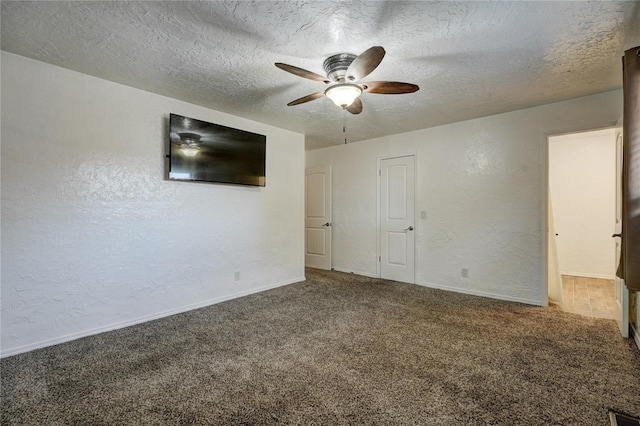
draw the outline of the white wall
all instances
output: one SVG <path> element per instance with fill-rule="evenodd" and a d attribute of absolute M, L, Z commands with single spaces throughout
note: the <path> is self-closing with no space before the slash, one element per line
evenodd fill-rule
<path fill-rule="evenodd" d="M 555 232 L 559 234 L 557 241 L 560 270 L 562 274 L 612 279 L 615 277 L 615 241 L 611 236 L 615 231 L 615 177 L 616 155 L 615 148 L 616 130 L 612 128 L 589 132 L 549 137 L 549 185 L 554 211 Z"/>
<path fill-rule="evenodd" d="M 304 279 L 303 239 L 304 136 L 291 132 L 2 52 L 2 157 L 1 161 L 2 209 L 2 356 L 12 354 L 212 303 L 259 290 Z M 164 161 L 169 113 L 175 113 L 267 135 L 266 188 L 166 181 Z M 234 271 L 241 271 L 241 281 L 234 282 Z"/>
<path fill-rule="evenodd" d="M 370 275 L 376 275 L 377 248 L 376 243 L 376 165 L 378 156 L 396 153 L 416 152 L 418 159 L 417 218 L 421 209 L 427 212 L 427 220 L 417 220 L 417 256 L 416 279 L 419 284 L 540 305 L 547 304 L 546 235 L 547 135 L 614 125 L 622 111 L 622 95 L 620 90 L 597 95 L 423 130 L 307 152 L 307 167 L 329 164 L 333 167 L 333 264 L 336 269 Z M 461 278 L 461 268 L 469 268 L 469 278 Z"/>

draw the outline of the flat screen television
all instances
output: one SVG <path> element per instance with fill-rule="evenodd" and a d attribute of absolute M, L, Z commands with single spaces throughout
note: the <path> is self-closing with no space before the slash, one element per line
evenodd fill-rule
<path fill-rule="evenodd" d="M 264 187 L 266 183 L 265 169 L 266 147 L 266 136 L 203 121 L 175 114 L 170 114 L 170 135 L 169 174 L 169 180 L 193 181 L 260 186 Z"/>

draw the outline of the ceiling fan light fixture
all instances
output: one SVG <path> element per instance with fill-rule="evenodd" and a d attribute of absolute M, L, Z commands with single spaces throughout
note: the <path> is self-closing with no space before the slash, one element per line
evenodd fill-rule
<path fill-rule="evenodd" d="M 345 108 L 351 105 L 362 93 L 362 88 L 358 85 L 350 83 L 341 83 L 334 85 L 325 90 L 325 95 L 335 103 L 339 107 Z"/>
<path fill-rule="evenodd" d="M 331 85 L 325 90 L 316 92 L 291 101 L 286 106 L 295 106 L 319 99 L 326 96 L 339 107 L 354 115 L 360 114 L 363 110 L 362 102 L 359 98 L 363 91 L 372 94 L 404 94 L 416 92 L 420 88 L 415 84 L 392 81 L 383 81 L 363 82 L 362 80 L 374 71 L 381 62 L 385 55 L 385 49 L 381 46 L 373 46 L 357 56 L 349 53 L 341 53 L 330 56 L 323 63 L 327 78 L 313 72 L 294 66 L 282 63 L 275 63 L 276 67 L 291 74 L 308 79 Z"/>

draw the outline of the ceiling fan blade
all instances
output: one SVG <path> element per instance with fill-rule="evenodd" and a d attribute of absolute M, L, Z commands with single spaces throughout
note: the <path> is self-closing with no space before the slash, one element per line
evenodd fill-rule
<path fill-rule="evenodd" d="M 304 103 L 318 99 L 324 96 L 324 92 L 318 92 L 311 94 L 297 99 L 288 103 L 287 106 L 292 106 Z"/>
<path fill-rule="evenodd" d="M 381 62 L 385 54 L 385 50 L 380 46 L 375 46 L 370 48 L 355 58 L 348 68 L 346 74 L 347 81 L 359 81 L 371 73 Z"/>
<path fill-rule="evenodd" d="M 327 78 L 320 75 L 304 69 L 290 65 L 282 63 L 275 63 L 275 66 L 283 70 L 298 76 L 316 81 L 322 82 L 326 84 L 331 83 Z"/>
<path fill-rule="evenodd" d="M 362 102 L 360 98 L 356 98 L 354 102 L 345 109 L 352 114 L 359 114 L 363 111 L 363 106 Z"/>
<path fill-rule="evenodd" d="M 382 81 L 378 81 L 376 82 L 368 82 L 363 84 L 366 86 L 363 90 L 369 93 L 384 94 L 400 94 L 411 93 L 415 92 L 419 90 L 419 86 L 413 84 L 400 82 Z"/>

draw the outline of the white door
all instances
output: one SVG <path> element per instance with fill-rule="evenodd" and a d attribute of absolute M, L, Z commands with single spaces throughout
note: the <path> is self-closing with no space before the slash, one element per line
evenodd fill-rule
<path fill-rule="evenodd" d="M 330 270 L 331 266 L 331 166 L 321 166 L 306 169 L 305 178 L 305 265 L 309 267 Z"/>
<path fill-rule="evenodd" d="M 380 272 L 381 278 L 411 283 L 415 283 L 415 223 L 414 219 L 415 211 L 415 161 L 414 156 L 400 157 L 380 160 L 381 165 L 379 173 L 380 185 L 380 210 L 379 214 L 380 222 L 380 258 Z"/>
<path fill-rule="evenodd" d="M 548 230 L 547 234 L 548 242 L 548 300 L 553 302 L 563 304 L 563 286 L 558 259 L 557 240 L 556 236 L 553 209 L 550 188 L 548 189 L 548 211 L 547 216 Z"/>
<path fill-rule="evenodd" d="M 614 236 L 616 241 L 615 248 L 615 262 L 616 268 L 620 262 L 621 252 L 621 239 L 619 236 L 622 230 L 622 161 L 623 157 L 622 142 L 622 133 L 618 133 L 616 140 L 616 207 L 615 230 Z M 628 291 L 623 279 L 616 276 L 615 281 L 616 319 L 623 337 L 629 337 L 629 302 Z"/>

